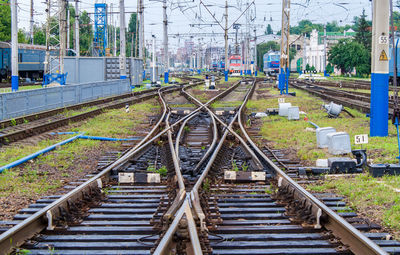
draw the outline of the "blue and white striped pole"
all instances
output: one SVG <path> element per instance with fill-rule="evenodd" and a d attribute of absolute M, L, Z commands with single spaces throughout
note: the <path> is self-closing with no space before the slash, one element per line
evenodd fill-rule
<path fill-rule="evenodd" d="M 12 73 L 11 80 L 11 85 L 12 91 L 18 91 L 19 86 L 18 63 L 18 36 L 17 15 L 17 0 L 11 0 L 11 69 Z"/>
<path fill-rule="evenodd" d="M 370 136 L 376 136 L 383 137 L 388 136 L 388 110 L 389 106 L 388 102 L 389 86 L 389 60 L 388 62 L 389 50 L 389 0 L 373 0 L 373 18 L 372 41 L 372 53 L 371 57 L 372 61 L 371 86 L 371 101 L 370 124 Z"/>

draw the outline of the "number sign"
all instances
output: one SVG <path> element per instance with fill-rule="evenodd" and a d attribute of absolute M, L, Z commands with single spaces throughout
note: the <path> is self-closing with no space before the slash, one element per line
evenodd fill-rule
<path fill-rule="evenodd" d="M 367 144 L 368 142 L 368 136 L 367 134 L 363 134 L 361 135 L 355 135 L 355 144 Z"/>

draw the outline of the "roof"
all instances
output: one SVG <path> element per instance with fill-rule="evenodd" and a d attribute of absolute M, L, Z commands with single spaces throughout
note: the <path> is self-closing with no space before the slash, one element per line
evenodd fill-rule
<path fill-rule="evenodd" d="M 21 49 L 29 49 L 42 50 L 46 50 L 46 46 L 40 45 L 23 44 L 18 44 L 20 50 Z M 0 42 L 0 48 L 9 48 L 11 47 L 11 43 L 7 42 Z"/>

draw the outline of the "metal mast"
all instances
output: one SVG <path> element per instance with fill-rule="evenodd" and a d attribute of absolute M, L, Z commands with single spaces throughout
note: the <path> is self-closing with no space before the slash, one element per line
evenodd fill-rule
<path fill-rule="evenodd" d="M 34 42 L 33 38 L 34 32 L 34 2 L 35 1 L 31 0 L 30 9 L 31 7 L 30 12 L 30 37 L 31 43 L 33 46 Z"/>
<path fill-rule="evenodd" d="M 77 0 L 75 2 L 75 46 L 76 56 L 79 57 L 80 55 L 80 34 L 79 25 L 79 1 Z"/>
<path fill-rule="evenodd" d="M 66 51 L 66 14 L 67 0 L 58 0 L 56 5 L 56 0 L 47 0 L 47 10 L 46 8 L 47 15 L 46 38 L 46 55 L 44 64 L 45 66 L 44 75 L 44 79 L 43 84 L 47 85 L 53 82 L 57 82 L 64 86 L 66 80 L 66 76 L 64 73 L 64 58 Z M 56 54 L 50 54 L 58 50 L 58 56 L 53 56 Z M 58 23 L 53 21 L 58 20 Z M 57 30 L 58 32 L 58 38 L 57 35 Z"/>
<path fill-rule="evenodd" d="M 120 55 L 119 59 L 120 63 L 120 79 L 126 79 L 126 55 L 125 26 L 125 13 L 124 0 L 120 0 Z"/>
<path fill-rule="evenodd" d="M 288 86 L 289 66 L 290 66 L 289 59 L 289 53 L 290 47 L 289 49 L 290 27 L 290 0 L 282 0 L 282 17 L 281 50 L 280 68 L 279 81 L 279 88 L 282 94 L 288 94 Z"/>
<path fill-rule="evenodd" d="M 163 38 L 164 58 L 164 62 L 165 74 L 164 72 L 165 83 L 168 83 L 169 81 L 169 62 L 168 35 L 168 22 L 166 10 L 167 10 L 167 4 L 166 0 L 163 0 L 163 23 L 164 27 L 163 32 Z"/>
<path fill-rule="evenodd" d="M 11 0 L 11 53 L 11 68 L 12 74 L 11 81 L 12 91 L 18 91 L 19 83 L 18 85 L 19 80 L 18 69 L 18 29 L 17 20 L 18 22 L 17 15 L 17 0 Z"/>
<path fill-rule="evenodd" d="M 225 33 L 224 37 L 225 41 L 225 81 L 228 81 L 228 4 L 227 0 L 225 2 L 225 27 L 224 31 Z"/>

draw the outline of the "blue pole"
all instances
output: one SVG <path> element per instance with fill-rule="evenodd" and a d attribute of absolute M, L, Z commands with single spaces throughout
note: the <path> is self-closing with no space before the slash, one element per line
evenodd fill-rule
<path fill-rule="evenodd" d="M 168 71 L 164 73 L 164 81 L 165 83 L 169 83 L 169 71 Z"/>
<path fill-rule="evenodd" d="M 290 72 L 289 68 L 286 68 L 286 75 L 285 80 L 286 94 L 288 94 L 289 80 Z"/>
<path fill-rule="evenodd" d="M 383 137 L 388 136 L 388 110 L 389 106 L 388 102 L 389 82 L 389 73 L 371 73 L 371 97 L 370 128 L 370 134 L 373 138 L 373 136 Z"/>
<path fill-rule="evenodd" d="M 283 70 L 283 68 L 281 68 L 281 73 L 279 74 L 278 81 L 279 81 L 278 86 L 279 91 L 280 89 L 280 94 L 283 94 L 285 86 L 285 74 Z"/>
<path fill-rule="evenodd" d="M 225 71 L 224 75 L 225 73 L 225 82 L 229 81 L 228 80 L 228 71 Z"/>
<path fill-rule="evenodd" d="M 19 76 L 12 76 L 11 79 L 11 85 L 12 91 L 18 91 L 19 87 Z"/>
<path fill-rule="evenodd" d="M 399 129 L 399 125 L 400 125 L 397 117 L 396 116 L 394 125 L 396 126 L 397 134 L 398 145 L 399 155 L 397 158 L 398 160 L 399 158 L 399 162 L 400 164 L 400 140 Z"/>

